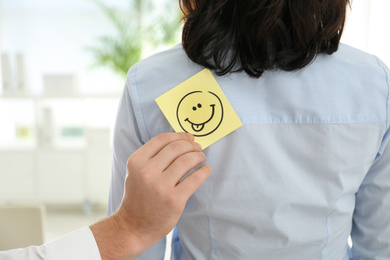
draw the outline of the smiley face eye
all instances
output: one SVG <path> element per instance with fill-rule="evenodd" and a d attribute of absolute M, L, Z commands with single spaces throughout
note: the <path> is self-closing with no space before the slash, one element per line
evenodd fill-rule
<path fill-rule="evenodd" d="M 197 108 L 202 108 L 202 106 L 199 102 L 197 105 L 198 106 L 193 106 L 192 108 L 194 112 L 195 110 L 196 112 Z"/>

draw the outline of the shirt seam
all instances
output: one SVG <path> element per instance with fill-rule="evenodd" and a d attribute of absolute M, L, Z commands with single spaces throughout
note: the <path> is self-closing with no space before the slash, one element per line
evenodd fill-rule
<path fill-rule="evenodd" d="M 150 141 L 150 136 L 148 132 L 147 131 L 145 121 L 143 115 L 142 108 L 139 101 L 139 95 L 137 83 L 136 84 L 137 78 L 137 65 L 136 65 L 132 68 L 133 70 L 132 75 L 130 75 L 131 80 L 129 88 L 130 88 L 130 97 L 132 102 L 133 107 L 137 112 L 135 114 L 137 122 L 142 126 L 142 131 L 144 135 L 143 138 L 146 138 L 146 140 L 142 140 L 146 143 L 149 139 Z M 136 95 L 135 96 L 131 95 L 132 94 Z"/>
<path fill-rule="evenodd" d="M 333 209 L 329 214 L 326 219 L 327 234 L 327 238 L 324 246 L 321 252 L 321 258 L 319 259 L 323 260 L 326 259 L 326 255 L 328 250 L 328 246 L 331 234 L 330 218 L 334 211 Z"/>
<path fill-rule="evenodd" d="M 212 233 L 213 233 L 212 230 L 213 230 L 212 225 L 212 220 L 210 216 L 208 216 L 209 227 L 210 243 L 211 250 L 210 255 L 210 260 L 215 259 L 217 259 L 216 254 L 217 254 L 216 252 L 215 245 Z"/>
<path fill-rule="evenodd" d="M 386 123 L 386 127 L 388 127 L 388 120 L 382 119 L 375 120 L 369 121 L 322 121 L 324 122 L 316 121 L 296 121 L 290 120 L 292 121 L 272 120 L 267 120 L 256 122 L 249 122 L 242 119 L 241 119 L 243 124 L 248 125 L 265 125 L 275 124 L 296 125 L 339 125 L 356 124 L 354 125 L 361 124 L 384 123 Z"/>
<path fill-rule="evenodd" d="M 381 64 L 378 58 L 378 57 L 375 56 L 378 66 L 384 71 L 385 75 L 386 82 L 388 89 L 388 91 L 386 101 L 386 128 L 390 127 L 389 126 L 389 103 L 390 89 L 389 78 L 388 74 L 386 70 Z"/>

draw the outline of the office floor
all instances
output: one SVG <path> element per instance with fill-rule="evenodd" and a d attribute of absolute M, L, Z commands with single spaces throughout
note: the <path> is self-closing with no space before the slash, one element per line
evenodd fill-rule
<path fill-rule="evenodd" d="M 106 216 L 106 212 L 105 209 L 95 210 L 90 212 L 86 212 L 81 209 L 77 208 L 73 209 L 53 209 L 49 208 L 46 209 L 45 230 L 45 241 L 50 241 L 55 239 L 68 233 L 78 229 L 89 225 L 100 220 Z M 167 260 L 170 258 L 170 247 L 167 247 L 165 258 Z M 168 235 L 168 240 L 171 238 L 171 234 Z"/>

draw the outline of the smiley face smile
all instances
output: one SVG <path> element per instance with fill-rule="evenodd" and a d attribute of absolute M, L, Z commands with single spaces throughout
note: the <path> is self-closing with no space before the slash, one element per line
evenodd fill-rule
<path fill-rule="evenodd" d="M 215 110 L 215 104 L 213 104 L 209 106 L 212 107 L 212 113 L 209 119 L 206 121 L 202 123 L 198 124 L 190 121 L 189 118 L 185 118 L 187 119 L 183 120 L 191 124 L 192 129 L 196 132 L 198 132 L 202 131 L 205 125 L 206 124 L 211 121 L 214 116 Z"/>

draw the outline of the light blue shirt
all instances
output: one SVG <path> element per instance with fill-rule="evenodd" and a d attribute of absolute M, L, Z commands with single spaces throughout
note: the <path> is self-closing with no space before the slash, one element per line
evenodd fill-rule
<path fill-rule="evenodd" d="M 291 72 L 279 71 L 268 71 L 258 79 L 251 78 L 242 72 L 215 78 L 243 123 L 242 127 L 205 149 L 208 164 L 213 168 L 212 175 L 189 200 L 175 231 L 172 248 L 172 260 L 201 259 L 328 260 L 348 260 L 348 236 L 353 236 L 353 259 L 366 260 L 390 259 L 390 147 L 388 143 L 389 136 L 389 69 L 375 57 L 345 45 L 340 45 L 340 49 L 332 55 L 319 55 L 315 61 L 300 71 Z M 161 133 L 173 131 L 154 100 L 161 95 L 205 68 L 189 61 L 180 44 L 172 49 L 147 58 L 130 69 L 119 109 L 114 138 L 114 156 L 109 208 L 110 214 L 117 209 L 122 200 L 127 158 L 137 149 L 153 137 Z M 165 244 L 163 239 L 138 259 L 163 259 Z"/>

